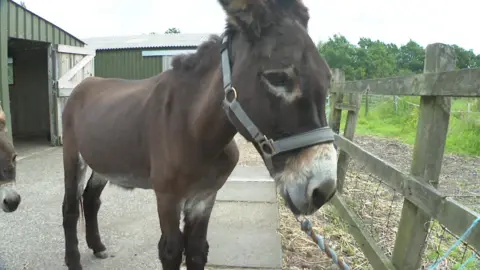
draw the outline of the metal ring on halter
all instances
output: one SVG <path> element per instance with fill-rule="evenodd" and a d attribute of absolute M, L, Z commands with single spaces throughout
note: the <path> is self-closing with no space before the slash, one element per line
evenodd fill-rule
<path fill-rule="evenodd" d="M 270 138 L 269 140 L 264 134 L 263 138 L 264 139 L 259 142 L 259 145 L 263 153 L 269 156 L 272 156 L 276 154 L 276 151 L 274 147 L 273 142 Z M 264 147 L 267 146 L 267 148 Z"/>
<path fill-rule="evenodd" d="M 225 90 L 225 100 L 229 103 L 231 103 L 236 100 L 238 96 L 237 97 L 237 92 L 235 88 L 232 86 L 231 86 Z M 228 98 L 229 93 L 233 93 L 233 98 L 234 99 L 230 100 Z"/>

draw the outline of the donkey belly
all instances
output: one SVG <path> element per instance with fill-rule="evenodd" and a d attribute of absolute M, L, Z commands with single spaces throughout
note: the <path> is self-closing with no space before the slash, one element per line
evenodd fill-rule
<path fill-rule="evenodd" d="M 109 174 L 101 173 L 96 173 L 97 176 L 109 181 L 111 183 L 117 186 L 127 189 L 141 188 L 142 189 L 152 189 L 152 187 L 149 178 L 140 176 L 137 176 L 133 174 L 125 174 L 107 173 Z"/>
<path fill-rule="evenodd" d="M 120 99 L 115 103 L 111 101 L 105 102 L 103 106 L 93 101 L 82 110 L 82 114 L 78 115 L 76 120 L 75 133 L 77 140 L 78 150 L 83 157 L 89 167 L 94 171 L 97 176 L 103 180 L 107 180 L 113 184 L 122 187 L 130 189 L 134 188 L 151 189 L 150 179 L 149 181 L 150 170 L 148 146 L 144 139 L 145 130 L 138 123 L 141 119 L 145 118 L 141 109 L 143 107 L 138 101 L 129 103 L 122 99 Z"/>
<path fill-rule="evenodd" d="M 130 155 L 118 151 L 112 155 L 107 155 L 102 152 L 104 151 L 94 151 L 97 149 L 90 149 L 90 151 L 81 151 L 80 149 L 80 156 L 86 164 L 94 173 L 96 178 L 101 181 L 105 181 L 106 180 L 115 185 L 129 189 L 135 188 L 150 189 L 152 188 L 149 177 L 150 173 L 147 159 L 134 152 Z M 110 150 L 110 152 L 114 152 L 116 150 Z"/>
<path fill-rule="evenodd" d="M 107 167 L 100 163 L 94 163 L 98 160 L 89 160 L 87 156 L 86 160 L 82 154 L 79 154 L 79 161 L 81 165 L 80 169 L 85 172 L 87 165 L 91 169 L 94 174 L 92 181 L 100 184 L 106 181 L 123 188 L 128 189 L 140 188 L 145 189 L 152 189 L 149 178 L 145 172 L 144 175 L 137 172 L 135 173 L 125 170 L 125 164 L 115 164 L 112 169 L 112 163 Z M 84 185 L 83 179 L 81 184 L 79 185 Z"/>

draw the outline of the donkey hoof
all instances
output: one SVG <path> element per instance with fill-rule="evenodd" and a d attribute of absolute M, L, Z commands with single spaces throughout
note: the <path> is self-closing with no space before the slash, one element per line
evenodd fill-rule
<path fill-rule="evenodd" d="M 109 257 L 109 255 L 107 251 L 99 251 L 101 252 L 95 252 L 94 255 L 96 258 L 102 259 L 105 259 Z"/>
<path fill-rule="evenodd" d="M 71 264 L 69 263 L 67 258 L 65 256 L 64 261 L 66 267 L 67 265 L 68 270 L 83 270 L 83 269 L 80 263 L 76 264 Z M 0 270 L 3 270 L 1 267 Z"/>

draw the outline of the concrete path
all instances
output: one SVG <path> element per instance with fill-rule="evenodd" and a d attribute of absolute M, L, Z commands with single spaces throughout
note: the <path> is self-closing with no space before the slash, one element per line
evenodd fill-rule
<path fill-rule="evenodd" d="M 17 212 L 9 214 L 0 213 L 0 258 L 6 269 L 13 270 L 31 269 L 40 270 L 67 269 L 64 265 L 64 240 L 61 213 L 61 205 L 63 197 L 63 170 L 61 148 L 51 148 L 44 146 L 35 148 L 23 148 L 19 156 L 17 190 L 22 194 L 22 202 Z M 237 167 L 231 178 L 220 192 L 212 215 L 208 237 L 210 245 L 209 268 L 234 269 L 245 268 L 268 269 L 280 269 L 282 260 L 280 238 L 276 231 L 278 226 L 278 213 L 274 185 L 264 168 Z M 153 192 L 144 190 L 128 191 L 109 185 L 102 195 L 103 204 L 99 214 L 100 231 L 107 248 L 115 256 L 104 260 L 95 259 L 85 243 L 84 224 L 79 222 L 79 245 L 84 269 L 91 270 L 102 269 L 161 269 L 157 253 L 157 244 L 160 237 L 160 231 Z"/>

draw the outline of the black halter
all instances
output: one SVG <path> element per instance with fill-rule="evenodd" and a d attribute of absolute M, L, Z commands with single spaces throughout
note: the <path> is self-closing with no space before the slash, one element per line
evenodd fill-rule
<path fill-rule="evenodd" d="M 229 110 L 233 112 L 238 120 L 249 133 L 253 139 L 253 143 L 258 145 L 270 174 L 274 174 L 272 159 L 273 156 L 283 152 L 287 152 L 296 149 L 308 146 L 331 142 L 334 142 L 334 133 L 329 126 L 315 129 L 302 133 L 283 138 L 275 141 L 269 138 L 260 131 L 244 111 L 237 99 L 237 90 L 232 86 L 231 75 L 231 41 L 226 33 L 223 38 L 221 51 L 223 79 L 225 95 L 223 103 L 223 107 L 230 121 L 238 131 L 239 128 L 229 116 Z"/>

